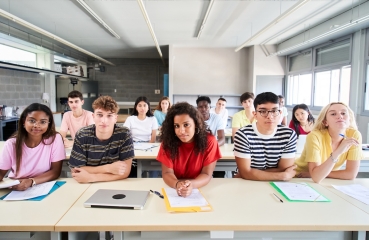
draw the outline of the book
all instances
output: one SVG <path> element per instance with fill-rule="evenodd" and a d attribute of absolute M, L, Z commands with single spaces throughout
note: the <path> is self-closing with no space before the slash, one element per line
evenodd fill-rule
<path fill-rule="evenodd" d="M 166 207 L 168 212 L 195 212 L 208 211 L 212 211 L 212 207 L 205 198 L 200 190 L 201 189 L 193 189 L 191 195 L 185 198 L 177 195 L 176 189 L 170 188 L 162 188 L 162 192 L 164 196 L 164 199 Z"/>

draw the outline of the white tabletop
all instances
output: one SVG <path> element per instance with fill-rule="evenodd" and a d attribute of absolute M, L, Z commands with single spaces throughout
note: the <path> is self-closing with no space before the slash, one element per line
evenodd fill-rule
<path fill-rule="evenodd" d="M 176 214 L 167 213 L 163 199 L 151 194 L 143 210 L 127 210 L 86 208 L 82 205 L 89 197 L 99 189 L 159 190 L 163 187 L 167 187 L 162 179 L 127 179 L 120 181 L 105 183 L 95 183 L 90 186 L 56 225 L 55 230 L 60 231 L 349 231 L 369 231 L 369 214 L 358 208 L 324 187 L 314 183 L 309 179 L 299 179 L 293 180 L 307 182 L 320 193 L 332 201 L 330 202 L 280 202 L 271 194 L 275 191 L 268 182 L 260 182 L 237 179 L 212 179 L 208 185 L 202 188 L 202 192 L 213 207 L 213 212 L 207 212 Z"/>
<path fill-rule="evenodd" d="M 0 221 L 0 231 L 54 231 L 54 227 L 55 225 L 69 209 L 80 196 L 89 186 L 91 184 L 79 184 L 74 179 L 68 178 L 70 179 L 58 179 L 61 181 L 67 181 L 67 183 L 62 186 L 41 201 L 0 201 L 1 216 Z M 5 189 L 0 189 L 0 196 L 3 196 L 11 190 Z"/>

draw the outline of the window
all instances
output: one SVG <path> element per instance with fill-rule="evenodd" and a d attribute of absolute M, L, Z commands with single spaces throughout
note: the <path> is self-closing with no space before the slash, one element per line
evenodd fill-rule
<path fill-rule="evenodd" d="M 367 63 L 366 79 L 365 89 L 366 88 L 364 91 L 365 91 L 365 102 L 364 107 L 365 105 L 365 110 L 369 110 L 369 93 L 368 89 L 369 77 L 369 63 Z"/>
<path fill-rule="evenodd" d="M 36 54 L 15 48 L 0 44 L 0 61 L 16 64 L 21 65 L 33 67 L 36 67 Z"/>
<path fill-rule="evenodd" d="M 303 103 L 318 109 L 326 105 L 331 102 L 338 101 L 344 102 L 348 104 L 349 100 L 351 73 L 351 49 L 352 41 L 351 36 L 335 40 L 310 49 L 293 54 L 288 57 L 288 75 L 287 82 L 286 103 L 290 106 Z M 369 99 L 368 104 L 369 109 Z M 369 65 L 368 72 L 369 74 Z"/>

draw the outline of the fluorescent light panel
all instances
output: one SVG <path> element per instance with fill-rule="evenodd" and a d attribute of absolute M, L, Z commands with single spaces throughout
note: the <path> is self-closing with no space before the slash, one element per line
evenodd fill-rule
<path fill-rule="evenodd" d="M 207 19 L 210 13 L 210 11 L 215 0 L 211 0 L 211 1 L 208 6 L 205 16 L 200 27 L 197 37 L 197 39 L 199 39 L 201 34 L 203 30 Z"/>
<path fill-rule="evenodd" d="M 311 0 L 302 0 L 300 1 L 281 15 L 258 32 L 253 36 L 243 43 L 242 45 L 235 49 L 235 52 L 237 52 L 247 45 L 250 42 L 254 40 L 262 34 L 268 30 L 280 21 L 282 20 L 295 11 L 310 1 Z"/>
<path fill-rule="evenodd" d="M 86 12 L 87 11 L 99 22 L 113 35 L 118 39 L 120 39 L 120 37 L 113 29 L 108 26 L 108 24 L 103 21 L 83 0 L 77 0 L 77 1 L 81 6 L 85 8 Z"/>
<path fill-rule="evenodd" d="M 81 48 L 74 44 L 49 32 L 30 23 L 12 14 L 1 9 L 0 10 L 0 15 L 15 22 L 16 22 L 21 25 L 39 33 L 43 35 L 53 39 L 74 49 L 101 61 L 113 66 L 115 66 L 114 64 L 90 52 L 82 48 Z"/>
<path fill-rule="evenodd" d="M 165 64 L 160 47 L 155 34 L 150 21 L 144 5 L 142 1 L 143 0 L 137 0 L 138 3 L 140 7 L 142 13 L 145 19 L 147 25 L 151 34 L 155 44 L 158 52 L 164 64 Z"/>

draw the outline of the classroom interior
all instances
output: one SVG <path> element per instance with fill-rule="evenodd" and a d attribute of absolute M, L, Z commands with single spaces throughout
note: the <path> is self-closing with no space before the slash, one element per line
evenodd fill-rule
<path fill-rule="evenodd" d="M 0 104 L 11 108 L 14 116 L 30 103 L 37 102 L 47 104 L 53 112 L 57 128 L 67 105 L 61 100 L 73 89 L 81 90 L 86 101 L 84 108 L 91 110 L 91 102 L 100 95 L 111 95 L 120 105 L 121 123 L 133 107 L 135 99 L 139 96 L 147 96 L 152 106 L 156 106 L 162 96 L 168 96 L 172 102 L 187 101 L 194 106 L 199 95 L 210 96 L 214 108 L 217 99 L 222 96 L 227 100 L 227 108 L 231 116 L 242 109 L 238 96 L 247 91 L 256 94 L 267 91 L 285 95 L 289 123 L 293 106 L 300 103 L 306 103 L 316 117 L 323 105 L 336 101 L 346 102 L 354 112 L 364 143 L 369 143 L 369 1 L 362 0 L 342 1 L 334 0 L 312 1 L 306 0 L 278 1 L 164 0 L 128 1 L 102 0 L 57 0 L 53 1 L 35 0 L 0 0 Z M 47 201 L 56 201 L 68 195 L 52 219 L 45 215 L 53 206 L 35 207 L 29 202 L 22 205 L 18 202 L 13 206 L 32 209 L 21 221 L 16 217 L 0 222 L 0 233 L 8 231 L 23 231 L 8 238 L 34 238 L 25 232 L 39 231 L 52 232 L 45 239 L 63 239 L 57 232 L 70 231 L 112 231 L 117 239 L 160 239 L 164 236 L 156 231 L 170 232 L 170 239 L 180 238 L 190 233 L 189 238 L 246 239 L 299 239 L 301 230 L 306 232 L 306 239 L 368 239 L 369 208 L 337 192 L 330 186 L 340 181 L 328 181 L 321 185 L 308 182 L 334 203 L 326 208 L 316 204 L 303 208 L 302 213 L 311 217 L 299 223 L 274 217 L 284 214 L 294 220 L 298 207 L 286 209 L 269 199 L 263 201 L 268 210 L 276 213 L 267 222 L 263 220 L 269 216 L 262 207 L 252 208 L 264 195 L 260 193 L 269 189 L 268 185 L 260 183 L 249 187 L 257 193 L 252 197 L 242 191 L 242 196 L 250 199 L 252 204 L 242 209 L 235 207 L 225 208 L 221 204 L 229 200 L 234 206 L 244 204 L 237 197 L 228 200 L 226 194 L 221 198 L 214 200 L 218 185 L 228 186 L 226 192 L 241 189 L 243 183 L 238 180 L 236 185 L 230 185 L 230 179 L 215 180 L 204 192 L 211 200 L 216 211 L 210 215 L 203 215 L 191 223 L 183 214 L 171 217 L 161 214 L 155 223 L 148 221 L 166 208 L 156 199 L 150 199 L 147 215 L 128 214 L 132 222 L 122 219 L 118 213 L 112 213 L 110 221 L 103 222 L 106 212 L 101 211 L 96 215 L 99 220 L 85 222 L 73 216 L 87 214 L 87 219 L 94 219 L 94 215 L 79 206 L 98 187 L 123 188 L 117 183 L 105 183 L 80 185 L 71 183 L 72 178 L 65 180 L 73 185 L 73 190 L 61 189 Z M 163 182 L 148 183 L 148 179 L 128 180 L 130 188 L 142 189 L 145 184 L 151 184 L 159 190 Z M 369 171 L 359 173 L 360 179 L 351 182 L 369 187 Z M 17 127 L 1 119 L 1 138 Z M 29 223 L 39 211 L 44 219 L 37 227 Z M 322 214 L 321 225 L 316 223 L 312 214 L 316 206 Z M 344 209 L 335 220 L 326 216 L 339 208 Z M 258 216 L 252 221 L 248 218 L 234 217 L 238 214 Z M 143 231 L 141 235 L 123 235 L 132 230 Z M 150 170 L 157 170 L 158 166 L 144 165 Z M 10 215 L 14 209 L 9 207 L 5 213 Z M 256 230 L 252 236 L 243 233 Z M 226 159 L 223 168 L 229 167 Z M 154 210 L 154 204 L 161 206 Z M 4 108 L 0 114 L 6 115 Z M 369 169 L 367 161 L 364 169 Z"/>

